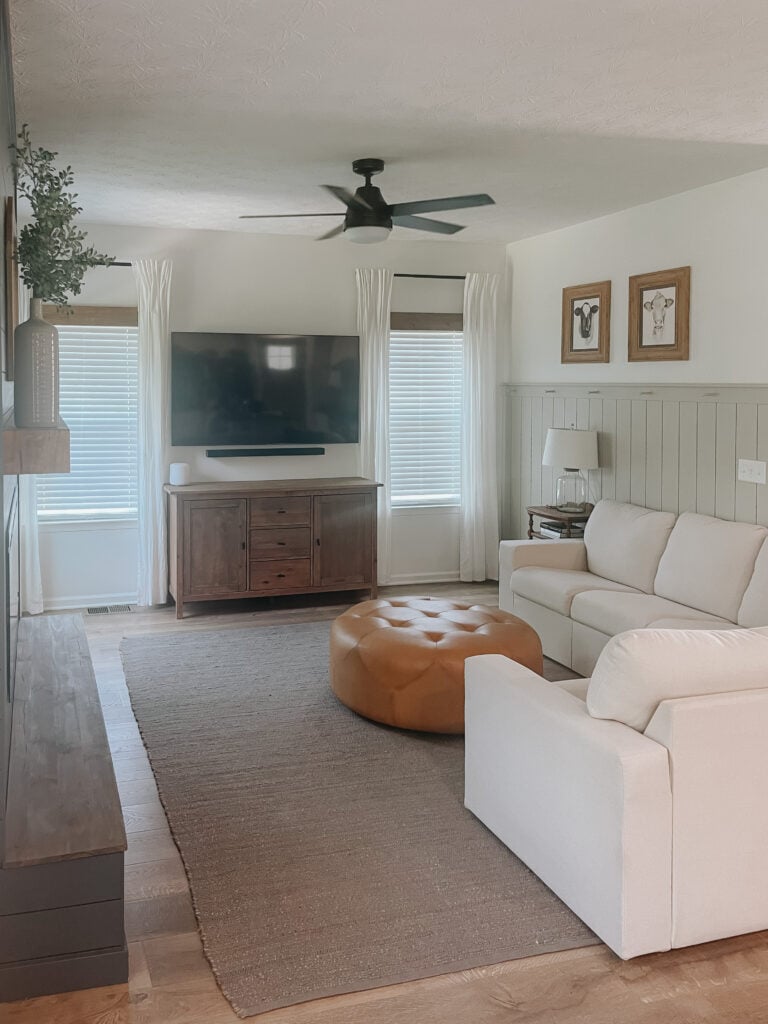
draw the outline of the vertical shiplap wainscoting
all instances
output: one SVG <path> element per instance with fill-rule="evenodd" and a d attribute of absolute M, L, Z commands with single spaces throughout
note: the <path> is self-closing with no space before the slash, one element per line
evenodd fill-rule
<path fill-rule="evenodd" d="M 502 491 L 502 537 L 524 537 L 527 526 L 526 505 L 551 503 L 554 483 L 561 470 L 542 466 L 541 461 L 548 426 L 598 430 L 600 469 L 588 472 L 592 502 L 604 497 L 675 512 L 694 511 L 723 518 L 768 525 L 768 486 L 737 481 L 737 463 L 739 458 L 768 460 L 768 386 L 628 385 L 502 385 L 503 434 L 507 456 Z"/>

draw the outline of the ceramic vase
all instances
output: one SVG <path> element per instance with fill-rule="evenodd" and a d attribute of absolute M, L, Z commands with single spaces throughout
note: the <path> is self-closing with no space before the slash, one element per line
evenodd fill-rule
<path fill-rule="evenodd" d="M 32 298 L 30 318 L 19 325 L 14 332 L 14 376 L 15 380 L 14 415 L 16 426 L 28 428 L 53 428 L 59 425 L 59 346 L 57 329 L 42 318 L 42 299 Z"/>

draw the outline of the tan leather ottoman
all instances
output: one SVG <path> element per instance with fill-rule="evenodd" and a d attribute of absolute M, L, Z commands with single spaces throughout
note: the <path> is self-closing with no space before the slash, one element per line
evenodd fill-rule
<path fill-rule="evenodd" d="M 336 619 L 331 627 L 330 672 L 332 690 L 343 704 L 369 719 L 401 728 L 442 733 L 464 732 L 464 660 L 469 656 L 492 653 L 505 655 L 541 675 L 543 668 L 541 643 L 537 634 L 526 622 L 497 608 L 419 597 L 398 600 L 378 599 L 357 604 Z"/>

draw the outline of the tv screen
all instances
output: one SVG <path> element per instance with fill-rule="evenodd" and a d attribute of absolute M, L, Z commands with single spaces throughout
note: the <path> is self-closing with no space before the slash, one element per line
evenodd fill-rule
<path fill-rule="evenodd" d="M 171 400 L 172 444 L 176 446 L 357 443 L 359 437 L 359 341 L 355 336 L 238 334 L 234 333 L 177 333 L 172 333 Z"/>

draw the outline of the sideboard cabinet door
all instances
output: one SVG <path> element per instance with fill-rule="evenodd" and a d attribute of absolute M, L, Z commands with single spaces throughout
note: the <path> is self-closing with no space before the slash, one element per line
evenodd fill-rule
<path fill-rule="evenodd" d="M 183 556 L 184 597 L 226 595 L 247 590 L 247 499 L 189 499 L 184 501 L 183 527 L 184 531 Z"/>
<path fill-rule="evenodd" d="M 371 584 L 374 564 L 373 538 L 374 534 L 375 493 L 339 493 L 335 494 L 315 495 L 314 500 L 313 529 L 314 537 L 313 586 L 319 588 L 347 585 L 364 587 Z"/>

